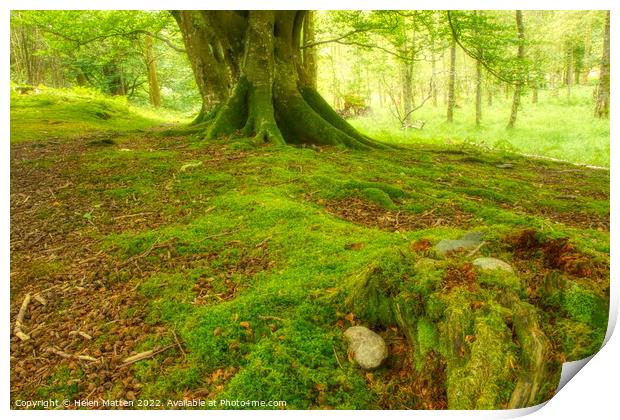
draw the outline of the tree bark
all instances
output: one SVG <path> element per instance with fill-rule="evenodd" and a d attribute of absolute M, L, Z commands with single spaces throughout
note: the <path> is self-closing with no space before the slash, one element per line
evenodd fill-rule
<path fill-rule="evenodd" d="M 153 41 L 151 35 L 146 35 L 145 40 L 145 59 L 147 70 L 149 90 L 149 96 L 151 104 L 155 107 L 161 107 L 161 97 L 159 84 L 157 74 L 157 68 L 153 46 Z"/>
<path fill-rule="evenodd" d="M 216 105 L 206 132 L 206 138 L 229 137 L 235 135 L 251 136 L 258 142 L 325 145 L 365 149 L 383 147 L 358 132 L 336 113 L 308 82 L 303 73 L 301 48 L 303 24 L 307 11 L 252 11 L 225 12 L 221 11 L 201 12 L 208 24 L 196 23 L 193 11 L 182 11 L 174 12 L 184 37 L 190 61 L 203 96 L 203 103 Z M 223 83 L 217 84 L 217 95 L 209 96 L 214 90 L 205 80 L 209 75 L 207 63 L 217 63 L 214 73 L 228 76 L 228 80 L 236 80 L 228 93 Z M 220 27 L 212 26 L 219 21 Z"/>
<path fill-rule="evenodd" d="M 454 110 L 456 98 L 455 97 L 455 91 L 456 69 L 456 42 L 453 38 L 450 50 L 450 65 L 448 86 L 447 109 L 447 122 L 452 123 L 454 118 Z"/>
<path fill-rule="evenodd" d="M 207 11 L 173 11 L 172 14 L 180 28 L 193 71 L 196 84 L 201 94 L 202 100 L 201 111 L 193 122 L 197 124 L 212 120 L 215 114 L 227 99 L 238 78 L 238 64 L 227 56 L 222 42 L 225 38 L 220 38 L 216 32 L 218 29 L 212 19 L 214 13 L 219 13 L 222 19 L 226 18 L 226 23 L 230 32 L 234 32 L 236 22 L 225 13 L 234 13 L 223 11 L 219 12 Z M 228 47 L 233 51 L 241 49 L 239 45 Z"/>
<path fill-rule="evenodd" d="M 605 118 L 609 117 L 610 97 L 610 11 L 607 11 L 606 17 L 604 41 L 603 53 L 601 61 L 599 81 L 597 91 L 597 98 L 595 111 L 595 115 L 600 118 Z"/>
<path fill-rule="evenodd" d="M 304 74 L 306 79 L 305 81 L 310 88 L 317 89 L 317 68 L 316 47 L 303 48 L 303 62 Z M 314 11 L 307 11 L 304 19 L 303 34 L 303 44 L 315 42 L 314 15 Z"/>
<path fill-rule="evenodd" d="M 522 12 L 521 10 L 517 10 L 515 14 L 519 42 L 517 56 L 517 62 L 520 67 L 519 70 L 517 80 L 515 84 L 512 107 L 510 117 L 508 124 L 508 128 L 510 129 L 514 128 L 517 119 L 517 115 L 524 81 L 523 69 L 521 67 L 523 63 L 525 55 L 524 46 L 524 41 L 525 35 Z"/>

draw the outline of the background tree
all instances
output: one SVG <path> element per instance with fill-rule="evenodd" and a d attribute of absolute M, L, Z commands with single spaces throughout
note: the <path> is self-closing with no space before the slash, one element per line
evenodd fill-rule
<path fill-rule="evenodd" d="M 517 57 L 519 69 L 514 88 L 514 93 L 510 117 L 508 124 L 508 128 L 513 128 L 516 122 L 524 80 L 524 72 L 523 65 L 525 57 L 525 47 L 524 42 L 525 36 L 525 32 L 523 20 L 523 15 L 521 10 L 516 10 L 515 15 L 517 29 L 519 42 L 517 49 Z"/>
<path fill-rule="evenodd" d="M 602 57 L 600 67 L 599 83 L 597 89 L 597 98 L 596 102 L 595 115 L 600 118 L 607 117 L 609 116 L 610 99 L 610 11 L 606 11 L 606 15 L 604 35 L 604 43 Z"/>

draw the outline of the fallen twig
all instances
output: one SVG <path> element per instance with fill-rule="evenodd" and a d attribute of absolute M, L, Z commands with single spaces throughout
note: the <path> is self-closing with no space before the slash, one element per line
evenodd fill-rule
<path fill-rule="evenodd" d="M 187 355 L 183 348 L 179 339 L 175 331 L 173 330 L 172 329 L 172 333 L 174 337 L 176 343 L 179 349 L 186 359 L 187 359 Z"/>
<path fill-rule="evenodd" d="M 123 367 L 134 363 L 138 361 L 154 357 L 156 355 L 176 346 L 176 343 L 174 343 L 157 350 L 151 350 L 139 353 L 135 355 L 123 359 L 122 363 L 119 367 Z"/>
<path fill-rule="evenodd" d="M 483 240 L 480 244 L 469 253 L 468 252 L 467 257 L 471 257 L 477 253 L 481 248 L 482 246 L 486 244 L 485 240 L 484 242 Z"/>
<path fill-rule="evenodd" d="M 26 341 L 30 339 L 30 336 L 26 334 L 22 331 L 24 317 L 31 299 L 30 294 L 26 294 L 16 318 L 14 330 L 14 334 L 23 341 Z"/>
<path fill-rule="evenodd" d="M 45 306 L 47 305 L 47 301 L 44 297 L 39 294 L 41 293 L 35 293 L 33 296 L 34 299 L 42 305 Z"/>
<path fill-rule="evenodd" d="M 155 213 L 153 212 L 143 212 L 139 213 L 132 214 L 126 215 L 124 215 L 113 217 L 113 220 L 119 220 L 119 219 L 135 217 L 151 214 Z"/>
<path fill-rule="evenodd" d="M 92 336 L 84 332 L 80 331 L 72 331 L 68 333 L 70 334 L 68 335 L 79 335 L 88 340 L 92 340 Z"/>
<path fill-rule="evenodd" d="M 336 351 L 335 346 L 332 345 L 333 350 L 336 360 L 338 364 L 341 369 L 344 369 L 340 361 Z"/>
<path fill-rule="evenodd" d="M 284 319 L 276 316 L 267 316 L 259 315 L 258 318 L 262 320 L 270 320 L 285 321 Z"/>
<path fill-rule="evenodd" d="M 176 240 L 178 238 L 172 238 L 166 241 L 160 243 L 158 238 L 151 246 L 151 247 L 142 253 L 134 256 L 130 258 L 118 266 L 121 268 L 126 266 L 134 262 L 147 256 L 156 249 L 162 248 L 166 247 Z"/>
<path fill-rule="evenodd" d="M 78 355 L 70 354 L 60 350 L 53 347 L 48 347 L 47 349 L 48 351 L 53 353 L 64 358 L 72 359 L 76 359 L 85 361 L 89 361 L 93 362 L 98 361 L 98 359 L 90 356 L 84 355 Z"/>

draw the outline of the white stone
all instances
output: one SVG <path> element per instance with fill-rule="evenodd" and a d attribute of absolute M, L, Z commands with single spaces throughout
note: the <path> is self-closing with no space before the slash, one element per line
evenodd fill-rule
<path fill-rule="evenodd" d="M 501 260 L 495 258 L 489 257 L 481 257 L 473 260 L 473 265 L 483 270 L 503 270 L 511 273 L 515 273 L 514 272 L 513 268 L 507 263 Z"/>
<path fill-rule="evenodd" d="M 353 355 L 355 361 L 364 369 L 369 370 L 374 369 L 380 366 L 388 356 L 388 348 L 381 336 L 367 328 L 362 326 L 355 326 L 347 329 L 344 334 L 349 343 L 349 350 Z"/>

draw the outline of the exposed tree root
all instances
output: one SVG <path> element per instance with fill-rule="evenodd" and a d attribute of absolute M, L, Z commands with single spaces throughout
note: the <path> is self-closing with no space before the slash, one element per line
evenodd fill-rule
<path fill-rule="evenodd" d="M 496 289 L 480 288 L 474 271 L 473 287 L 456 286 L 452 288 L 445 288 L 445 276 L 451 276 L 448 261 L 423 258 L 417 261 L 414 255 L 402 252 L 390 252 L 353 279 L 349 286 L 348 304 L 357 317 L 376 329 L 388 329 L 396 325 L 404 334 L 413 352 L 415 370 L 412 375 L 431 375 L 424 361 L 431 350 L 447 365 L 445 386 L 449 409 L 490 409 L 527 407 L 543 402 L 557 386 L 560 364 L 553 361 L 552 345 L 539 324 L 540 310 L 521 298 L 517 292 L 501 286 Z"/>

